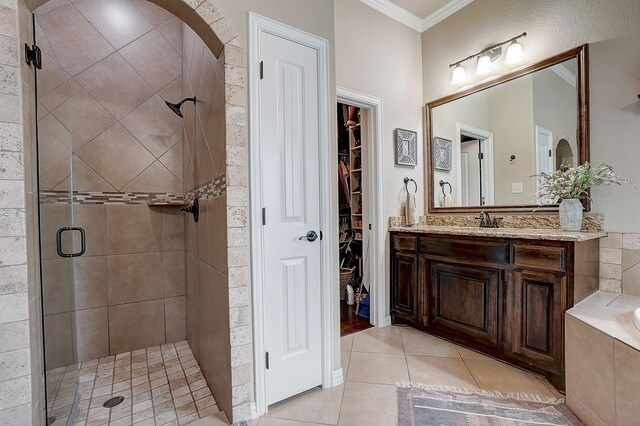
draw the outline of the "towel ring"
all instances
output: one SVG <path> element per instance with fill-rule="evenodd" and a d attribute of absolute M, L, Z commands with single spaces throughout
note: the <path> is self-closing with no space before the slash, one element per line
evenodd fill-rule
<path fill-rule="evenodd" d="M 445 186 L 448 185 L 450 190 L 449 195 L 453 194 L 452 193 L 452 187 L 450 183 L 443 180 L 440 180 L 439 184 L 442 190 L 443 195 L 446 197 Z"/>
<path fill-rule="evenodd" d="M 414 179 L 406 177 L 404 179 L 405 186 L 405 190 L 408 192 L 409 192 L 408 187 L 409 182 L 413 182 L 415 186 L 415 190 L 414 193 L 417 193 L 417 188 L 418 190 L 417 183 Z"/>

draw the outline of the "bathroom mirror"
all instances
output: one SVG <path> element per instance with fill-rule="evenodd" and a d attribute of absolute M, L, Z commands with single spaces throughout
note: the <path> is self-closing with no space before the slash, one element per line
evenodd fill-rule
<path fill-rule="evenodd" d="M 444 213 L 490 211 L 557 211 L 558 206 L 536 197 L 538 181 L 533 175 L 569 167 L 589 161 L 588 118 L 588 45 L 584 45 L 509 74 L 426 104 L 426 140 L 425 159 L 430 184 L 426 186 L 429 213 Z M 585 209 L 589 211 L 589 202 L 584 201 Z"/>

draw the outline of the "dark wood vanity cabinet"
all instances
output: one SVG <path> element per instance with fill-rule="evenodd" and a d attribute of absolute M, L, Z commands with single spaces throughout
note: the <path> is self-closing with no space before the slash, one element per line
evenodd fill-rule
<path fill-rule="evenodd" d="M 599 262 L 599 248 L 598 239 L 581 242 L 458 236 L 446 236 L 400 232 L 392 232 L 391 237 L 391 314 L 393 324 L 404 323 L 546 376 L 560 390 L 564 390 L 564 312 L 598 288 Z"/>

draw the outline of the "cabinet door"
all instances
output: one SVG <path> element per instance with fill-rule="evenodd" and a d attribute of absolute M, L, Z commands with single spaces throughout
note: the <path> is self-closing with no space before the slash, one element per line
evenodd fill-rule
<path fill-rule="evenodd" d="M 418 312 L 418 296 L 417 273 L 417 254 L 410 252 L 397 252 L 392 252 L 391 288 L 392 306 L 391 304 L 392 312 L 395 317 L 413 322 L 417 322 Z"/>
<path fill-rule="evenodd" d="M 498 334 L 499 296 L 500 271 L 480 268 L 433 262 L 430 268 L 430 281 L 428 286 L 430 290 L 429 311 L 429 327 L 435 329 L 439 334 L 464 343 L 478 343 L 484 346 L 498 346 L 499 338 Z"/>
<path fill-rule="evenodd" d="M 513 335 L 512 350 L 515 355 L 532 364 L 543 368 L 548 367 L 563 368 L 563 313 L 565 309 L 562 295 L 566 286 L 566 277 L 559 273 L 522 270 L 515 269 L 514 273 L 513 298 L 514 302 L 513 319 Z"/>

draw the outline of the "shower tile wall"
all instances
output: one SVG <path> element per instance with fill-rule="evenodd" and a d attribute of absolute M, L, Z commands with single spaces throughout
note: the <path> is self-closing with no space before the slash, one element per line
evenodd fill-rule
<path fill-rule="evenodd" d="M 182 22 L 170 13 L 144 0 L 95 1 L 91 0 L 57 0 L 37 9 L 37 42 L 43 53 L 43 69 L 39 74 L 40 183 L 42 189 L 64 193 L 70 191 L 125 193 L 183 193 L 183 167 L 182 120 L 165 107 L 164 100 L 175 102 L 182 98 Z M 181 340 L 186 338 L 184 230 L 183 216 L 176 208 L 161 208 L 129 204 L 72 205 L 46 204 L 42 205 L 43 258 L 48 369 L 109 355 Z M 67 214 L 73 214 L 73 224 L 87 231 L 87 253 L 69 262 L 57 256 L 55 250 L 55 231 L 68 223 Z M 74 280 L 67 279 L 64 274 L 73 274 Z"/>
<path fill-rule="evenodd" d="M 39 97 L 41 110 L 39 116 L 41 153 L 40 166 L 42 190 L 68 191 L 71 184 L 74 191 L 147 192 L 182 192 L 182 121 L 166 107 L 163 100 L 178 101 L 182 95 L 181 68 L 181 20 L 157 6 L 142 0 L 136 3 L 145 5 L 141 9 L 131 0 L 120 0 L 114 3 L 79 0 L 74 2 L 56 1 L 54 10 L 48 4 L 36 10 L 37 24 L 37 42 L 43 53 L 43 69 L 39 74 Z M 70 183 L 71 168 L 74 177 Z M 72 161 L 67 161 L 72 152 Z"/>
<path fill-rule="evenodd" d="M 45 330 L 48 368 L 55 368 L 109 355 L 182 340 L 186 338 L 184 243 L 184 225 L 182 213 L 171 207 L 160 208 L 143 205 L 73 205 L 74 225 L 85 229 L 87 238 L 85 255 L 74 259 L 72 267 L 68 267 L 68 260 L 60 258 L 56 252 L 54 235 L 57 229 L 65 224 L 67 205 L 42 204 L 43 253 L 43 284 L 45 304 Z M 63 276 L 74 273 L 74 281 Z"/>
<path fill-rule="evenodd" d="M 227 206 L 226 191 L 200 199 L 200 218 L 197 224 L 191 218 L 186 218 L 187 324 L 187 339 L 220 408 L 230 417 L 232 412 L 231 389 L 231 363 L 229 301 L 227 257 Z M 226 176 L 225 133 L 224 57 L 216 58 L 197 35 L 187 26 L 183 24 L 183 91 L 185 96 L 195 95 L 198 99 L 197 106 L 188 103 L 184 107 L 184 147 L 185 193 Z"/>

